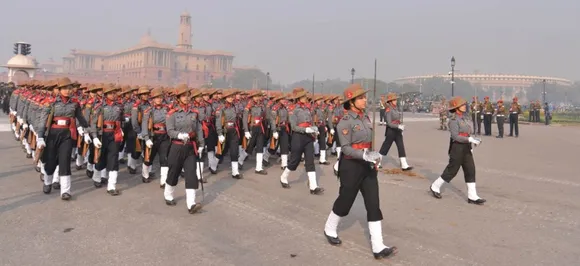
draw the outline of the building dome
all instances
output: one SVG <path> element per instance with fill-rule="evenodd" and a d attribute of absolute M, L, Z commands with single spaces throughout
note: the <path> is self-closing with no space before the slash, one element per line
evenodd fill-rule
<path fill-rule="evenodd" d="M 17 54 L 8 61 L 6 65 L 7 67 L 22 68 L 36 68 L 36 65 L 33 58 L 19 54 Z"/>
<path fill-rule="evenodd" d="M 141 37 L 140 41 L 139 43 L 144 45 L 145 44 L 155 44 L 156 42 L 153 38 L 149 32 L 148 33 Z"/>

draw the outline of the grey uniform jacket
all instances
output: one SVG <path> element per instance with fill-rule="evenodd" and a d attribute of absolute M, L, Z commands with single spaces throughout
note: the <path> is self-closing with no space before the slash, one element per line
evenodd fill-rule
<path fill-rule="evenodd" d="M 249 132 L 249 130 L 248 119 L 251 114 L 251 121 L 249 121 L 252 126 L 256 125 L 260 125 L 256 122 L 262 123 L 266 122 L 265 119 L 266 109 L 263 103 L 257 103 L 253 101 L 252 101 L 248 103 L 248 105 L 244 108 L 243 117 L 243 127 L 245 132 Z"/>
<path fill-rule="evenodd" d="M 133 129 L 136 133 L 140 135 L 142 130 L 138 120 L 139 113 L 143 113 L 146 109 L 150 107 L 150 103 L 146 101 L 138 100 L 133 106 L 131 113 L 131 122 Z"/>
<path fill-rule="evenodd" d="M 280 103 L 277 103 L 271 107 L 270 116 L 270 127 L 273 129 L 280 131 L 285 130 L 285 128 L 279 127 L 278 126 L 283 124 L 288 125 L 289 121 L 289 116 L 288 111 L 286 107 Z M 278 124 L 276 124 L 276 119 L 278 119 Z"/>
<path fill-rule="evenodd" d="M 372 130 L 373 130 L 371 122 L 368 116 L 364 114 L 360 114 L 350 110 L 342 117 L 337 126 L 337 134 L 342 147 L 341 152 L 345 155 L 357 159 L 363 160 L 364 150 L 360 149 L 356 149 L 351 146 L 354 144 L 368 143 L 372 142 Z"/>
<path fill-rule="evenodd" d="M 98 118 L 102 113 L 103 118 L 103 122 L 119 122 L 123 121 L 123 106 L 116 101 L 110 102 L 106 100 L 94 107 L 91 122 L 91 128 L 90 133 L 92 138 L 96 138 L 100 135 L 102 135 L 102 128 L 97 128 Z"/>
<path fill-rule="evenodd" d="M 80 122 L 78 126 L 82 127 L 86 129 L 89 126 L 82 114 L 80 106 L 78 102 L 73 100 L 69 99 L 65 102 L 62 97 L 55 97 L 53 103 L 47 103 L 39 107 L 39 116 L 38 127 L 35 129 L 39 138 L 43 138 L 45 136 L 46 128 L 46 123 L 49 117 L 49 115 L 53 110 L 53 117 L 64 117 L 75 118 Z"/>
<path fill-rule="evenodd" d="M 201 123 L 199 119 L 198 112 L 194 110 L 188 106 L 177 106 L 172 110 L 168 112 L 166 120 L 167 132 L 170 138 L 177 140 L 180 133 L 186 133 L 190 135 L 190 141 L 196 141 L 199 147 L 204 147 L 205 145 Z M 192 137 L 195 135 L 194 139 Z"/>
<path fill-rule="evenodd" d="M 471 122 L 466 115 L 459 115 L 455 113 L 451 117 L 451 118 L 448 124 L 451 139 L 456 142 L 463 143 L 469 143 L 469 135 L 472 130 L 471 126 Z"/>
<path fill-rule="evenodd" d="M 307 105 L 299 103 L 291 106 L 290 109 L 289 118 L 292 131 L 299 133 L 305 133 L 306 127 L 300 126 L 300 124 L 305 123 L 309 123 L 313 126 L 312 116 L 310 110 Z"/>
<path fill-rule="evenodd" d="M 397 109 L 396 107 L 393 107 L 389 102 L 386 109 L 385 110 L 387 127 L 394 129 L 398 129 L 399 124 L 401 124 L 401 114 Z"/>
<path fill-rule="evenodd" d="M 141 128 L 142 128 L 142 135 L 144 136 L 144 140 L 149 140 L 154 134 L 153 132 L 149 132 L 148 123 L 149 125 L 149 119 L 152 119 L 153 131 L 159 130 L 160 131 L 167 131 L 166 119 L 168 111 L 168 106 L 161 104 L 163 105 L 156 106 L 154 105 L 144 111 Z M 163 129 L 158 129 L 154 126 L 157 124 L 164 124 Z"/>
<path fill-rule="evenodd" d="M 236 124 L 238 121 L 238 110 L 235 104 L 225 103 L 222 107 L 218 107 L 216 111 L 216 130 L 218 135 L 223 135 L 228 127 L 236 126 Z M 223 126 L 222 123 L 222 118 L 223 120 Z"/>

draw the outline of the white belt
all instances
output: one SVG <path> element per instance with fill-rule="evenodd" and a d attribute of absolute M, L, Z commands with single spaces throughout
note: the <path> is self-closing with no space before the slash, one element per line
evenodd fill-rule
<path fill-rule="evenodd" d="M 504 115 L 495 115 L 498 117 L 504 117 Z"/>
<path fill-rule="evenodd" d="M 513 114 L 517 114 L 519 112 L 510 112 Z"/>
<path fill-rule="evenodd" d="M 236 124 L 233 122 L 227 122 L 227 126 L 233 126 Z"/>
<path fill-rule="evenodd" d="M 56 123 L 56 125 L 61 126 L 66 126 L 68 122 L 67 120 L 57 120 Z"/>
<path fill-rule="evenodd" d="M 491 114 L 493 113 L 487 112 L 484 114 Z"/>

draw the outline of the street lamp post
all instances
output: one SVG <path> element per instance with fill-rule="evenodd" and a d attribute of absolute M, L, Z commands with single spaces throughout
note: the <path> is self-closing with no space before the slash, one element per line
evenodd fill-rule
<path fill-rule="evenodd" d="M 267 78 L 267 82 L 266 87 L 267 92 L 269 92 L 269 86 L 270 78 L 270 74 L 268 71 L 266 74 Z"/>
<path fill-rule="evenodd" d="M 546 103 L 546 79 L 543 79 L 543 103 Z"/>
<path fill-rule="evenodd" d="M 451 59 L 451 93 L 452 95 L 450 96 L 454 97 L 454 69 L 456 62 L 456 61 L 453 55 Z"/>
<path fill-rule="evenodd" d="M 354 84 L 354 80 L 355 70 L 353 67 L 351 70 L 351 84 Z"/>

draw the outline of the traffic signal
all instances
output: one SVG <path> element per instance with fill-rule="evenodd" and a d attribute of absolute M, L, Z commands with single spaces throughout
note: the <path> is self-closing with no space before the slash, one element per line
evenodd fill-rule
<path fill-rule="evenodd" d="M 22 49 L 21 54 L 26 56 L 30 54 L 31 54 L 31 45 L 29 44 L 22 44 Z"/>
<path fill-rule="evenodd" d="M 18 44 L 14 44 L 14 52 L 15 56 L 17 54 L 19 54 L 19 45 Z"/>

